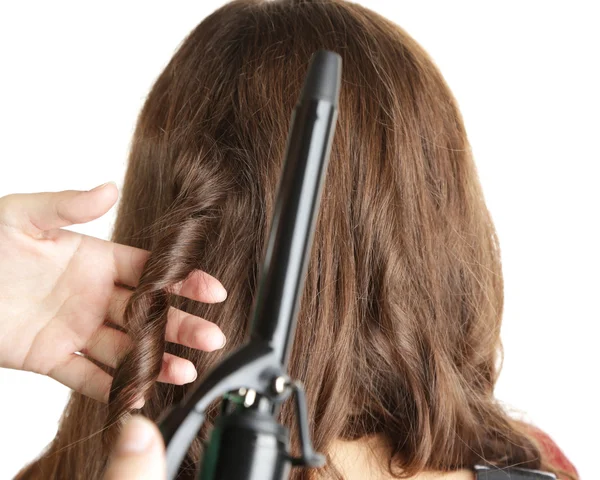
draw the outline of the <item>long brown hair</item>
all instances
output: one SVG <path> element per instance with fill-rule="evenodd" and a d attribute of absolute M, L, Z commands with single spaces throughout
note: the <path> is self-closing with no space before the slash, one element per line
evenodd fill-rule
<path fill-rule="evenodd" d="M 73 392 L 54 440 L 45 454 L 23 472 L 21 477 L 98 478 L 104 468 L 110 445 L 140 392 L 148 398 L 142 412 L 154 420 L 192 387 L 155 383 L 164 350 L 192 360 L 201 374 L 216 364 L 224 353 L 206 353 L 164 342 L 167 309 L 171 303 L 217 323 L 228 338 L 226 354 L 244 341 L 280 172 L 291 113 L 312 53 L 323 47 L 338 52 L 344 60 L 338 124 L 322 200 L 290 364 L 291 376 L 305 382 L 312 435 L 317 449 L 326 452 L 334 439 L 355 439 L 378 433 L 391 445 L 390 472 L 409 476 L 424 470 L 452 470 L 480 463 L 552 470 L 523 426 L 509 418 L 492 395 L 501 357 L 500 328 L 503 305 L 503 280 L 496 234 L 481 191 L 461 115 L 445 81 L 425 51 L 398 26 L 364 7 L 342 1 L 282 1 L 240 0 L 218 9 L 190 33 L 155 83 L 139 117 L 133 141 L 113 241 L 153 251 L 139 285 L 126 309 L 126 325 L 134 345 L 116 369 L 108 407 Z M 170 295 L 167 286 L 186 278 L 193 269 L 203 269 L 220 280 L 229 293 L 223 304 L 200 304 Z M 200 459 L 205 428 L 188 454 L 183 471 L 192 471 Z M 291 408 L 283 408 L 282 418 L 296 436 Z M 308 473 L 297 471 L 294 478 L 308 478 Z M 336 476 L 332 467 L 319 472 Z"/>

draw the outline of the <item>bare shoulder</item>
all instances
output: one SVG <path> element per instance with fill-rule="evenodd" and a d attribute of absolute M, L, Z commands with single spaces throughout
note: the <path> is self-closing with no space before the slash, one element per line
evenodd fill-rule
<path fill-rule="evenodd" d="M 413 478 L 416 480 L 475 480 L 476 476 L 474 471 L 466 469 L 459 470 L 450 472 L 425 472 Z"/>
<path fill-rule="evenodd" d="M 339 440 L 334 443 L 329 450 L 334 466 L 339 470 L 345 480 L 396 480 L 386 469 L 389 456 L 384 445 L 380 444 L 376 438 L 353 441 L 345 441 Z M 450 472 L 423 472 L 405 480 L 475 480 L 475 474 L 473 470 L 464 469 Z"/>

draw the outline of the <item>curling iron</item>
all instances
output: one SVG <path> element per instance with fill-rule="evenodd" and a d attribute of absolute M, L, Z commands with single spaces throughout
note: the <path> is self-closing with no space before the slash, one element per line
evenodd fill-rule
<path fill-rule="evenodd" d="M 257 292 L 252 308 L 250 340 L 218 364 L 181 403 L 168 412 L 158 424 L 166 444 L 168 480 L 174 479 L 189 447 L 203 425 L 206 409 L 214 401 L 221 397 L 221 408 L 203 456 L 199 479 L 204 480 L 280 480 L 288 479 L 292 466 L 318 467 L 325 463 L 325 458 L 314 451 L 308 429 L 307 409 L 302 385 L 288 377 L 287 365 L 294 338 L 298 311 L 314 235 L 315 226 L 337 118 L 337 109 L 341 80 L 341 57 L 334 52 L 321 50 L 313 54 L 299 99 L 292 114 L 281 178 L 279 183 L 273 218 L 260 271 Z M 289 430 L 277 421 L 280 404 L 290 396 L 294 397 L 301 450 L 299 457 L 292 457 L 289 447 Z"/>

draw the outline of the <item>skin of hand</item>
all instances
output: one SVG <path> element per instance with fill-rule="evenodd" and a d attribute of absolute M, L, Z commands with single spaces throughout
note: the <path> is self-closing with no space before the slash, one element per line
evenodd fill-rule
<path fill-rule="evenodd" d="M 166 463 L 163 440 L 157 427 L 150 420 L 135 414 L 124 427 L 113 452 L 105 475 L 103 480 L 166 480 Z"/>
<path fill-rule="evenodd" d="M 107 403 L 112 377 L 85 356 L 111 367 L 115 366 L 129 346 L 129 337 L 109 324 L 124 326 L 123 311 L 132 291 L 122 286 L 136 287 L 148 255 L 147 251 L 75 233 L 61 228 L 74 224 L 85 223 L 104 215 L 116 202 L 119 192 L 113 183 L 107 183 L 89 191 L 65 191 L 53 193 L 15 194 L 0 198 L 0 367 L 29 371 L 48 376 L 85 395 Z M 172 307 L 168 315 L 166 340 L 206 351 L 218 349 L 225 345 L 225 336 L 215 324 Z M 227 293 L 219 281 L 205 272 L 195 271 L 183 283 L 171 286 L 173 293 L 204 303 L 215 303 L 225 300 Z M 158 381 L 176 384 L 191 383 L 197 376 L 194 365 L 185 359 L 166 354 Z M 137 406 L 144 405 L 141 398 Z"/>

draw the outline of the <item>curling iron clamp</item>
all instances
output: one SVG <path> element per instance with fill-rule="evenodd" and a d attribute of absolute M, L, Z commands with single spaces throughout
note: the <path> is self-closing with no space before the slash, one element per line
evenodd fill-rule
<path fill-rule="evenodd" d="M 282 480 L 288 478 L 292 466 L 318 467 L 325 463 L 324 457 L 314 451 L 308 429 L 308 419 L 304 391 L 301 384 L 290 379 L 287 374 L 287 365 L 294 338 L 298 311 L 313 241 L 315 226 L 337 118 L 337 110 L 341 79 L 341 57 L 334 52 L 321 50 L 313 54 L 300 97 L 293 111 L 272 223 L 260 272 L 257 292 L 252 309 L 252 327 L 249 341 L 218 364 L 183 402 L 169 411 L 158 425 L 166 443 L 168 480 L 174 479 L 187 451 L 203 424 L 207 407 L 221 397 L 221 414 L 217 418 L 203 457 L 199 479 L 206 480 Z M 292 457 L 289 450 L 289 430 L 276 420 L 281 402 L 294 395 L 301 449 L 300 457 Z"/>

